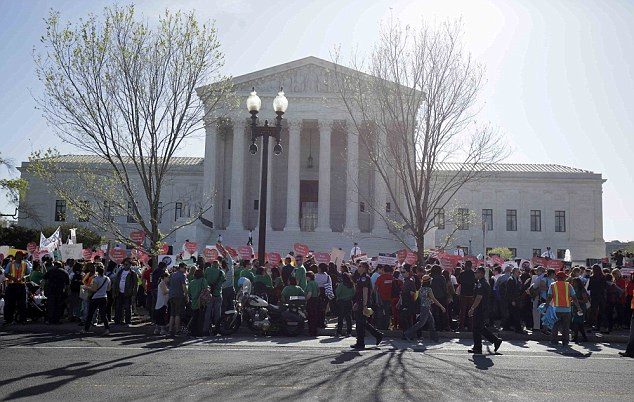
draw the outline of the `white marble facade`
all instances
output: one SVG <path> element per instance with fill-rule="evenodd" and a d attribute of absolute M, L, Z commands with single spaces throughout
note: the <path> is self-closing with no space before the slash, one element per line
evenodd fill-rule
<path fill-rule="evenodd" d="M 284 117 L 281 143 L 285 151 L 279 156 L 269 155 L 269 187 L 267 238 L 268 251 L 288 252 L 296 242 L 306 243 L 314 251 L 329 251 L 333 246 L 349 250 L 355 240 L 370 254 L 395 251 L 403 247 L 389 232 L 386 223 L 370 206 L 392 204 L 403 201 L 389 199 L 385 182 L 375 174 L 348 114 L 326 78 L 334 65 L 312 56 L 299 60 L 234 78 L 234 85 L 242 103 L 239 109 L 224 111 L 206 120 L 205 156 L 178 169 L 180 183 L 189 183 L 201 205 L 211 200 L 213 207 L 206 212 L 205 223 L 213 222 L 213 228 L 203 222 L 178 230 L 171 240 L 175 244 L 190 238 L 209 245 L 222 233 L 226 244 L 238 246 L 246 243 L 249 230 L 253 230 L 254 243 L 257 239 L 261 146 L 255 156 L 248 152 L 250 141 L 250 119 L 244 103 L 253 86 L 263 102 L 258 119 L 273 121 L 272 100 L 282 86 L 290 104 Z M 493 230 L 487 233 L 487 244 L 483 246 L 481 225 L 472 225 L 469 229 L 457 231 L 451 245 L 471 246 L 475 255 L 484 247 L 504 246 L 516 249 L 519 256 L 530 257 L 533 249 L 571 249 L 573 258 L 602 257 L 605 253 L 602 230 L 602 179 L 600 174 L 553 165 L 500 165 L 493 176 L 461 190 L 454 201 L 480 215 L 482 209 L 493 209 Z M 47 195 L 45 186 L 31 186 L 26 201 L 56 204 L 53 196 Z M 506 209 L 517 210 L 517 231 L 505 231 Z M 555 211 L 566 211 L 566 232 L 554 232 Z M 434 230 L 426 241 L 427 246 L 438 246 L 449 229 Z M 541 211 L 541 232 L 530 230 L 530 213 L 535 210 Z M 179 191 L 169 188 L 164 193 L 170 202 L 177 200 Z M 166 210 L 165 225 L 174 224 L 173 217 Z"/>

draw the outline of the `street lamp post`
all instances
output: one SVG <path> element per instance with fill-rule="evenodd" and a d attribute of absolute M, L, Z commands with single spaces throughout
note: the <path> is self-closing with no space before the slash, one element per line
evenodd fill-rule
<path fill-rule="evenodd" d="M 256 143 L 257 137 L 262 137 L 262 153 L 260 190 L 259 211 L 258 252 L 258 258 L 261 266 L 264 266 L 264 261 L 266 245 L 266 235 L 268 179 L 268 157 L 269 137 L 274 137 L 276 141 L 274 148 L 275 155 L 280 155 L 282 152 L 281 139 L 282 117 L 288 106 L 288 101 L 284 95 L 282 87 L 273 101 L 273 108 L 276 114 L 276 125 L 271 127 L 266 119 L 263 126 L 257 126 L 257 116 L 260 110 L 261 105 L 261 101 L 257 94 L 253 88 L 251 93 L 246 102 L 247 108 L 251 116 L 252 121 L 251 126 L 251 143 L 249 150 L 252 155 L 256 154 L 258 150 Z"/>

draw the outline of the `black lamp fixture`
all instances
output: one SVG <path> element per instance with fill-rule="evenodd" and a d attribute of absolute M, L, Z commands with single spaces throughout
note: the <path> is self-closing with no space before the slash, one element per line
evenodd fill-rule
<path fill-rule="evenodd" d="M 257 95 L 254 88 L 247 99 L 246 104 L 248 110 L 251 115 L 252 122 L 251 127 L 252 134 L 249 152 L 254 156 L 258 151 L 258 147 L 256 141 L 258 137 L 262 137 L 262 142 L 263 150 L 261 166 L 261 179 L 259 209 L 259 215 L 258 258 L 261 266 L 264 266 L 265 247 L 266 237 L 266 219 L 268 183 L 268 155 L 269 137 L 274 137 L 276 141 L 273 151 L 275 155 L 280 155 L 283 150 L 280 143 L 282 126 L 282 117 L 286 111 L 288 106 L 288 101 L 283 92 L 282 87 L 273 101 L 273 108 L 276 114 L 276 125 L 271 127 L 266 119 L 263 126 L 257 126 L 257 116 L 261 107 L 261 100 Z"/>

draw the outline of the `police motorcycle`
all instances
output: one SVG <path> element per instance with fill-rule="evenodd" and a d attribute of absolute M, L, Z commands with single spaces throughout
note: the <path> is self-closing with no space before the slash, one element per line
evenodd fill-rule
<path fill-rule="evenodd" d="M 233 302 L 234 308 L 224 312 L 218 326 L 218 332 L 223 335 L 230 335 L 236 332 L 242 323 L 246 324 L 251 331 L 260 335 L 273 335 L 281 333 L 287 336 L 296 336 L 302 333 L 306 319 L 305 300 L 303 296 L 292 297 L 288 304 L 277 306 L 269 303 L 264 298 L 252 293 L 252 284 L 248 278 L 240 278 L 238 283 L 239 289 Z"/>

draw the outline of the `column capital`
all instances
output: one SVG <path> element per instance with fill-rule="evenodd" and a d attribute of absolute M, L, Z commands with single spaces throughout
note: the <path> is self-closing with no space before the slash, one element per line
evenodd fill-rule
<path fill-rule="evenodd" d="M 289 130 L 293 129 L 294 130 L 301 130 L 303 126 L 303 119 L 301 118 L 293 118 L 291 119 L 285 119 L 284 121 L 286 126 Z"/>

